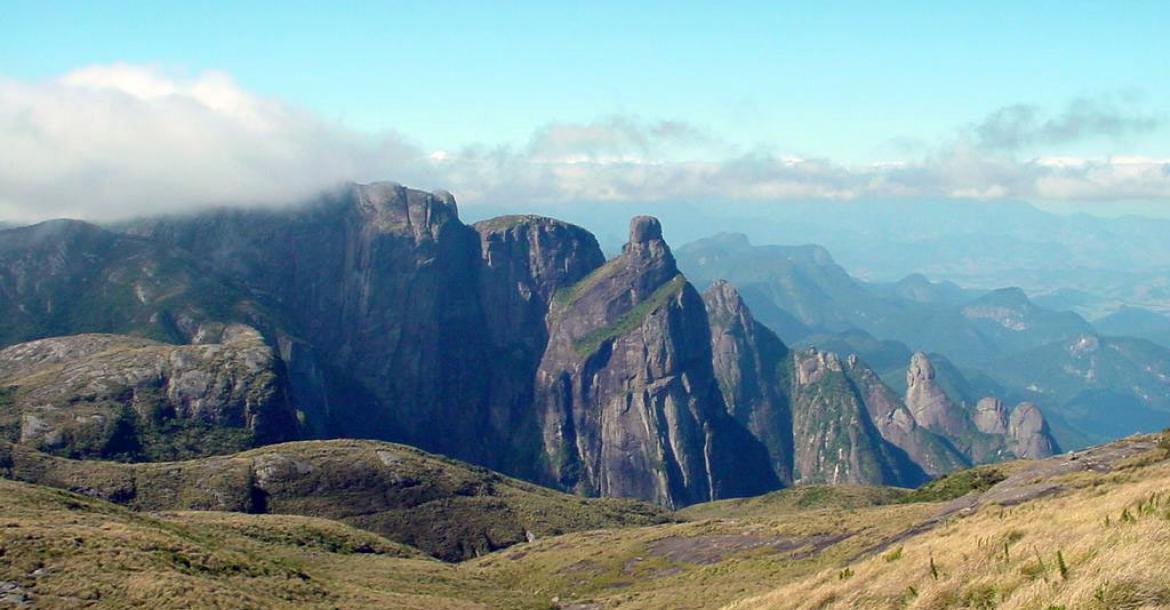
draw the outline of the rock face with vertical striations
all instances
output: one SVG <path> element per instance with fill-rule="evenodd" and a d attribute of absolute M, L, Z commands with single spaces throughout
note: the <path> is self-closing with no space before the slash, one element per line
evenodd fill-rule
<path fill-rule="evenodd" d="M 656 218 L 638 217 L 631 222 L 630 239 L 620 255 L 556 296 L 549 314 L 549 344 L 536 375 L 536 402 L 541 418 L 547 472 L 550 482 L 585 493 L 645 498 L 670 506 L 760 492 L 777 486 L 762 445 L 728 415 L 713 372 L 706 313 L 701 298 L 679 273 Z"/>
<path fill-rule="evenodd" d="M 911 414 L 874 373 L 853 355 L 842 361 L 836 354 L 815 350 L 790 352 L 775 334 L 755 320 L 735 290 L 726 282 L 717 281 L 703 294 L 713 335 L 711 340 L 716 374 L 730 414 L 768 447 L 773 470 L 783 482 L 854 483 L 913 485 L 922 482 L 927 476 L 947 472 L 968 462 L 943 440 L 917 425 Z"/>
<path fill-rule="evenodd" d="M 1002 435 L 1008 432 L 1008 414 L 1002 401 L 994 397 L 984 397 L 977 402 L 973 418 L 978 431 L 988 434 L 995 434 Z"/>
<path fill-rule="evenodd" d="M 754 318 L 734 288 L 728 282 L 716 281 L 703 294 L 711 331 L 711 342 L 714 368 L 729 414 L 761 441 L 768 450 L 772 469 L 779 479 L 789 485 L 793 483 L 794 446 L 792 413 L 789 402 L 791 374 L 789 350 L 778 337 Z"/>
<path fill-rule="evenodd" d="M 488 406 L 490 433 L 508 448 L 491 461 L 500 469 L 532 478 L 542 474 L 536 467 L 541 457 L 537 414 L 533 407 L 534 379 L 548 340 L 545 318 L 552 298 L 557 290 L 574 284 L 604 263 L 604 256 L 593 235 L 578 226 L 539 216 L 507 216 L 477 223 L 474 227 L 480 237 L 482 268 L 479 275 L 478 291 L 485 317 L 484 329 L 492 355 L 481 364 L 489 370 Z"/>
<path fill-rule="evenodd" d="M 794 354 L 796 377 L 793 389 L 793 429 L 797 443 L 795 455 L 795 474 L 799 483 L 876 483 L 914 485 L 925 480 L 924 472 L 903 454 L 899 455 L 883 438 L 871 419 L 836 354 L 811 349 Z"/>
<path fill-rule="evenodd" d="M 205 265 L 272 299 L 295 334 L 312 345 L 330 393 L 327 428 L 331 435 L 393 438 L 477 461 L 487 461 L 492 440 L 480 434 L 487 424 L 487 411 L 482 406 L 489 384 L 482 364 L 488 352 L 482 311 L 475 289 L 480 258 L 480 241 L 477 232 L 460 222 L 454 200 L 448 193 L 425 193 L 387 182 L 348 187 L 295 210 L 227 210 L 188 218 L 162 219 L 137 226 L 134 232 L 198 254 Z"/>
<path fill-rule="evenodd" d="M 935 370 L 927 356 L 921 352 L 917 352 L 912 355 L 906 375 L 906 387 L 905 404 L 910 410 L 918 424 L 935 432 L 946 435 L 958 435 L 965 433 L 966 423 L 960 410 L 958 410 L 935 380 Z"/>
<path fill-rule="evenodd" d="M 971 458 L 958 450 L 945 438 L 918 424 L 911 412 L 891 389 L 881 381 L 877 373 L 863 363 L 854 355 L 846 359 L 847 373 L 862 399 L 875 426 L 886 441 L 907 455 L 927 476 L 935 477 L 972 464 Z"/>

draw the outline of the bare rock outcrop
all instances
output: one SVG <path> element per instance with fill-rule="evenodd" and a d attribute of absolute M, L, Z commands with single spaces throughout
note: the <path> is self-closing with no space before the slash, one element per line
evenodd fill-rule
<path fill-rule="evenodd" d="M 1008 432 L 1008 413 L 1002 401 L 994 397 L 984 397 L 977 402 L 973 418 L 976 426 L 982 433 L 1002 435 Z"/>
<path fill-rule="evenodd" d="M 963 434 L 964 422 L 960 408 L 949 399 L 941 387 L 936 383 L 934 366 L 923 352 L 917 352 L 912 355 L 906 375 L 906 387 L 905 404 L 910 410 L 918 424 L 933 431 L 949 435 Z"/>
<path fill-rule="evenodd" d="M 1029 402 L 1022 402 L 1015 407 L 1010 416 L 1007 432 L 1009 449 L 1018 457 L 1032 459 L 1049 457 L 1057 453 L 1057 446 L 1052 438 L 1046 421 L 1040 410 L 1033 404 Z"/>
<path fill-rule="evenodd" d="M 232 324 L 224 329 L 219 343 L 175 346 L 133 337 L 91 334 L 51 338 L 16 345 L 0 351 L 0 385 L 8 389 L 0 416 L 12 427 L 19 421 L 19 434 L 12 439 L 36 448 L 69 456 L 165 459 L 230 451 L 298 437 L 296 417 L 284 395 L 274 354 L 255 329 Z"/>
<path fill-rule="evenodd" d="M 793 483 L 794 440 L 786 370 L 789 365 L 788 349 L 774 333 L 755 320 L 735 289 L 726 282 L 719 281 L 713 284 L 702 294 L 711 331 L 711 345 L 714 370 L 729 414 L 764 444 L 768 451 L 772 470 L 781 481 L 789 485 Z"/>
<path fill-rule="evenodd" d="M 943 436 L 975 464 L 1018 457 L 1023 458 L 1047 457 L 1057 452 L 1057 446 L 1039 409 L 1030 403 L 1023 403 L 1009 416 L 1002 401 L 994 397 L 981 398 L 972 409 L 962 403 L 952 401 L 936 380 L 934 368 L 926 355 L 920 352 L 913 354 L 907 371 L 907 386 L 905 402 L 919 424 Z"/>
<path fill-rule="evenodd" d="M 584 493 L 641 498 L 672 506 L 754 493 L 777 487 L 779 482 L 769 468 L 765 448 L 728 415 L 713 371 L 706 312 L 701 297 L 677 270 L 656 218 L 638 217 L 631 221 L 630 240 L 618 256 L 554 298 L 549 314 L 549 344 L 537 372 L 536 391 L 548 478 L 557 485 Z"/>

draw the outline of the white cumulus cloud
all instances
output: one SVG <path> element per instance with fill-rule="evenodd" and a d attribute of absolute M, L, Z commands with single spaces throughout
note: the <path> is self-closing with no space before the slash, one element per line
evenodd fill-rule
<path fill-rule="evenodd" d="M 375 138 L 346 130 L 274 100 L 263 99 L 243 90 L 226 74 L 210 71 L 188 78 L 176 78 L 154 69 L 128 65 L 89 66 L 48 82 L 28 83 L 0 79 L 0 212 L 0 218 L 19 219 L 68 216 L 99 219 L 184 210 L 197 206 L 231 203 L 256 205 L 294 201 L 342 181 L 393 173 L 395 163 L 409 164 L 420 153 L 393 135 Z"/>

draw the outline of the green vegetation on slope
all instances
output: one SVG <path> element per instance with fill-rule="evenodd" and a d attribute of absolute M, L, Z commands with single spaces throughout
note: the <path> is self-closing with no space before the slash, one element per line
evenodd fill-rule
<path fill-rule="evenodd" d="M 573 304 L 579 297 L 587 292 L 593 287 L 622 268 L 623 264 L 620 258 L 613 258 L 608 261 L 571 286 L 556 291 L 553 297 L 553 304 L 561 308 L 565 308 Z"/>
<path fill-rule="evenodd" d="M 904 503 L 945 501 L 955 499 L 973 492 L 984 492 L 1008 477 L 1003 468 L 996 466 L 981 466 L 950 473 L 927 483 L 900 498 L 899 501 Z"/>
<path fill-rule="evenodd" d="M 680 292 L 687 281 L 682 274 L 677 274 L 669 281 L 661 285 L 647 298 L 632 308 L 613 323 L 595 330 L 575 341 L 573 347 L 578 354 L 583 356 L 593 353 L 606 341 L 623 336 L 634 330 L 647 316 L 656 311 Z"/>

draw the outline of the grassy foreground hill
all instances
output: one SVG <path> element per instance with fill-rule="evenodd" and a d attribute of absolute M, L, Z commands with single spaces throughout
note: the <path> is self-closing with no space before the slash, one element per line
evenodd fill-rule
<path fill-rule="evenodd" d="M 1170 440 L 1140 436 L 1073 454 L 1035 461 L 1019 461 L 957 473 L 914 492 L 881 487 L 801 487 L 754 498 L 696 505 L 672 515 L 670 522 L 643 524 L 618 519 L 589 530 L 544 536 L 459 563 L 446 563 L 368 530 L 314 516 L 128 509 L 99 499 L 26 483 L 0 481 L 0 607 L 75 608 L 483 608 L 575 610 L 685 608 L 1010 608 L 1046 610 L 1081 608 L 1170 608 Z M 24 460 L 26 476 L 37 463 L 45 474 L 68 460 L 10 453 L 7 464 Z M 513 510 L 549 511 L 556 502 L 581 500 L 568 496 L 529 503 L 530 497 L 515 495 Z M 305 451 L 327 443 L 299 443 L 275 449 Z M 339 506 L 353 499 L 325 493 L 321 501 Z M 132 467 L 180 470 L 191 462 Z M 388 446 L 375 443 L 351 443 L 371 452 Z M 255 459 L 264 449 L 224 459 Z M 43 482 L 62 486 L 67 480 L 44 475 Z"/>
<path fill-rule="evenodd" d="M 579 530 L 654 524 L 673 519 L 660 507 L 630 500 L 581 498 L 513 479 L 488 470 L 393 443 L 340 440 L 277 444 L 229 456 L 174 462 L 131 464 L 53 457 L 19 445 L 0 443 L 0 473 L 8 478 L 56 487 L 107 500 L 141 511 L 191 510 L 299 515 L 332 519 L 414 546 L 439 559 L 459 561 L 534 538 Z"/>

